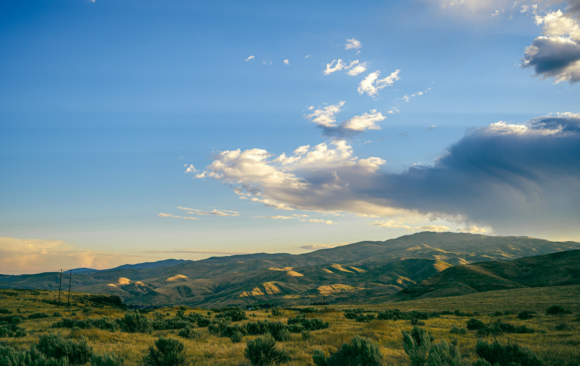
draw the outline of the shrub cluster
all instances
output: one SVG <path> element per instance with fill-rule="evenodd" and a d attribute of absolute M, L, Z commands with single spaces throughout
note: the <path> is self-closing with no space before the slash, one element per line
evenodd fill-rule
<path fill-rule="evenodd" d="M 371 340 L 357 336 L 351 339 L 351 344 L 344 343 L 339 350 L 328 357 L 327 358 L 322 350 L 315 350 L 313 357 L 314 363 L 318 366 L 341 366 L 354 365 L 379 366 L 383 364 L 382 357 L 378 345 Z"/>
<path fill-rule="evenodd" d="M 71 329 L 75 327 L 82 329 L 98 328 L 99 329 L 111 331 L 116 331 L 120 329 L 120 326 L 118 322 L 111 320 L 107 317 L 103 317 L 101 318 L 90 318 L 79 320 L 65 318 L 52 324 L 52 328 L 67 328 Z"/>
<path fill-rule="evenodd" d="M 264 337 L 259 337 L 252 341 L 247 341 L 247 346 L 243 355 L 255 366 L 268 366 L 286 362 L 290 360 L 288 353 L 283 349 L 279 351 L 276 347 L 276 342 L 273 337 L 269 336 Z"/>
<path fill-rule="evenodd" d="M 124 314 L 123 318 L 116 319 L 117 324 L 118 324 L 122 331 L 133 333 L 150 333 L 152 330 L 152 323 L 146 316 L 142 314 L 137 311 L 131 311 Z"/>
<path fill-rule="evenodd" d="M 0 314 L 10 314 L 13 312 L 7 309 L 3 308 L 1 309 L 0 310 Z"/>
<path fill-rule="evenodd" d="M 78 342 L 74 340 L 68 340 L 64 338 L 59 334 L 49 334 L 41 337 L 36 347 L 39 351 L 48 357 L 60 360 L 66 358 L 69 364 L 74 365 L 84 365 L 89 361 L 93 354 L 92 349 L 88 344 L 86 337 L 81 337 L 80 341 Z"/>
<path fill-rule="evenodd" d="M 16 316 L 7 316 L 0 319 L 1 322 L 6 325 L 0 327 L 0 337 L 13 337 L 18 338 L 26 336 L 26 330 L 18 325 L 23 322 L 23 318 Z"/>
<path fill-rule="evenodd" d="M 434 343 L 434 337 L 428 332 L 421 328 L 415 327 L 411 332 L 403 331 L 403 347 L 405 351 L 410 358 L 412 366 L 421 366 L 426 365 L 433 366 L 437 365 L 458 366 L 463 366 L 460 352 L 455 341 L 450 344 L 443 340 L 438 343 Z"/>
<path fill-rule="evenodd" d="M 516 344 L 511 344 L 503 345 L 497 341 L 490 343 L 479 340 L 476 346 L 476 352 L 480 359 L 476 364 L 478 366 L 489 366 L 493 365 L 504 366 L 542 366 L 543 362 L 526 347 L 521 347 Z"/>
<path fill-rule="evenodd" d="M 499 335 L 505 333 L 509 333 L 530 334 L 536 331 L 532 328 L 528 327 L 524 325 L 520 326 L 516 326 L 512 324 L 499 321 L 486 325 L 482 328 L 478 329 L 477 335 L 482 336 Z"/>
<path fill-rule="evenodd" d="M 519 313 L 518 312 L 517 318 L 521 320 L 528 320 L 534 318 L 534 316 L 535 312 L 531 311 L 523 311 Z"/>
<path fill-rule="evenodd" d="M 571 311 L 567 309 L 566 309 L 562 306 L 558 305 L 554 305 L 546 309 L 546 314 L 549 315 L 558 315 L 571 314 Z"/>
<path fill-rule="evenodd" d="M 329 323 L 322 320 L 322 319 L 318 318 L 306 319 L 304 315 L 298 315 L 298 316 L 288 319 L 288 326 L 295 325 L 301 325 L 302 329 L 312 331 L 316 330 L 325 329 L 329 327 Z M 296 330 L 295 332 L 297 333 L 301 331 Z M 294 328 L 297 329 L 299 328 Z"/>
<path fill-rule="evenodd" d="M 186 362 L 183 343 L 176 339 L 160 337 L 155 343 L 154 346 L 149 346 L 149 352 L 143 359 L 143 363 L 148 366 L 177 366 L 184 365 Z"/>
<path fill-rule="evenodd" d="M 63 359 L 48 358 L 34 347 L 32 347 L 28 350 L 15 350 L 14 348 L 7 346 L 0 346 L 0 365 L 13 366 L 68 366 L 67 360 Z"/>
<path fill-rule="evenodd" d="M 362 315 L 363 312 L 364 314 L 364 309 L 360 308 L 356 308 L 358 309 L 350 309 L 344 310 L 344 314 L 345 318 L 350 319 L 355 319 L 358 317 L 356 316 Z"/>
<path fill-rule="evenodd" d="M 197 337 L 197 333 L 194 330 L 193 326 L 191 325 L 188 326 L 180 330 L 178 333 L 179 336 L 188 339 L 192 339 L 196 337 Z"/>
<path fill-rule="evenodd" d="M 435 312 L 430 313 L 428 312 L 413 311 L 407 312 L 402 312 L 396 308 L 392 310 L 388 310 L 383 312 L 379 312 L 377 315 L 377 319 L 382 320 L 413 320 L 411 319 L 425 320 L 436 317 L 440 317 L 440 314 Z"/>
<path fill-rule="evenodd" d="M 211 309 L 215 312 L 218 312 L 218 314 L 216 314 L 215 318 L 224 318 L 228 317 L 231 318 L 231 321 L 236 322 L 248 319 L 245 312 L 239 308 L 235 307 L 231 307 L 229 308 L 225 308 L 218 311 Z"/>

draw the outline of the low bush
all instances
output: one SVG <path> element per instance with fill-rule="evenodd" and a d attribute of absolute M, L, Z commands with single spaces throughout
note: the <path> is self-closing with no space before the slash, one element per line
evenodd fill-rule
<path fill-rule="evenodd" d="M 414 319 L 411 319 L 411 324 L 413 325 L 424 326 L 425 324 L 426 323 L 416 318 L 412 318 Z"/>
<path fill-rule="evenodd" d="M 301 334 L 302 340 L 310 340 L 312 337 L 312 335 L 310 331 L 302 331 Z"/>
<path fill-rule="evenodd" d="M 230 317 L 232 322 L 236 322 L 248 319 L 246 315 L 245 311 L 242 310 L 236 307 L 231 307 L 233 308 L 227 308 L 223 310 L 222 310 L 214 317 L 217 318 L 223 318 Z"/>
<path fill-rule="evenodd" d="M 243 338 L 243 334 L 241 332 L 237 331 L 234 331 L 229 338 L 233 343 L 237 343 L 241 342 Z"/>
<path fill-rule="evenodd" d="M 360 308 L 355 309 L 349 310 L 350 309 L 344 310 L 344 314 L 345 318 L 350 319 L 355 319 L 364 312 L 364 309 Z"/>
<path fill-rule="evenodd" d="M 495 317 L 503 316 L 504 314 L 504 313 L 500 311 L 496 311 L 496 312 L 490 314 L 490 316 Z"/>
<path fill-rule="evenodd" d="M 465 328 L 459 328 L 455 326 L 453 326 L 450 331 L 451 334 L 457 334 L 464 335 L 468 333 L 467 329 Z"/>
<path fill-rule="evenodd" d="M 357 336 L 351 339 L 351 344 L 344 343 L 339 350 L 328 357 L 326 357 L 323 351 L 317 349 L 314 353 L 313 358 L 314 363 L 318 366 L 347 366 L 354 365 L 379 366 L 383 364 L 383 360 L 378 345 L 371 340 Z"/>
<path fill-rule="evenodd" d="M 382 312 L 377 313 L 377 319 L 382 320 L 413 320 L 411 319 L 426 320 L 435 317 L 439 317 L 441 313 L 432 313 L 416 311 L 406 312 L 402 312 L 399 309 L 389 310 Z"/>
<path fill-rule="evenodd" d="M 177 366 L 184 365 L 186 361 L 185 356 L 183 343 L 175 339 L 160 337 L 155 343 L 155 345 L 149 347 L 149 352 L 143 359 L 143 363 L 148 366 Z"/>
<path fill-rule="evenodd" d="M 47 357 L 39 351 L 34 346 L 29 349 L 31 350 L 15 350 L 14 348 L 0 345 L 0 365 L 5 366 L 69 366 L 67 359 L 58 359 Z"/>
<path fill-rule="evenodd" d="M 90 362 L 90 366 L 123 366 L 125 361 L 123 357 L 108 353 L 104 353 L 106 354 L 92 355 Z"/>
<path fill-rule="evenodd" d="M 479 330 L 485 328 L 486 326 L 483 322 L 478 319 L 474 318 L 473 318 L 467 321 L 467 329 L 470 330 Z"/>
<path fill-rule="evenodd" d="M 535 329 L 525 326 L 526 325 L 520 326 L 516 326 L 512 324 L 499 321 L 497 321 L 486 326 L 478 330 L 477 335 L 480 336 L 500 335 L 504 333 L 509 333 L 528 334 L 535 333 Z"/>
<path fill-rule="evenodd" d="M 528 320 L 534 318 L 534 316 L 535 312 L 531 311 L 523 311 L 519 313 L 518 312 L 517 318 L 521 320 Z"/>
<path fill-rule="evenodd" d="M 186 339 L 192 339 L 196 337 L 197 337 L 197 333 L 194 330 L 193 326 L 190 325 L 182 329 L 178 332 L 178 336 L 182 337 Z"/>
<path fill-rule="evenodd" d="M 0 314 L 10 314 L 13 312 L 7 309 L 3 308 L 4 309 L 0 309 Z"/>
<path fill-rule="evenodd" d="M 410 358 L 412 366 L 423 366 L 426 362 L 431 345 L 434 339 L 430 333 L 419 327 L 414 327 L 411 332 L 402 331 L 403 335 L 403 347 L 405 352 Z"/>
<path fill-rule="evenodd" d="M 265 334 L 269 332 L 269 321 L 260 321 L 256 322 L 250 322 L 245 324 L 245 328 L 248 334 L 251 335 L 261 335 Z"/>
<path fill-rule="evenodd" d="M 476 346 L 476 352 L 479 357 L 492 365 L 503 366 L 542 366 L 543 362 L 526 347 L 521 347 L 516 344 L 511 344 L 503 345 L 497 341 L 489 343 L 479 340 Z"/>
<path fill-rule="evenodd" d="M 567 309 L 566 309 L 562 306 L 558 305 L 554 305 L 546 309 L 546 314 L 549 315 L 558 315 L 571 314 L 571 311 Z"/>
<path fill-rule="evenodd" d="M 67 340 L 59 334 L 50 334 L 41 336 L 37 345 L 37 349 L 49 358 L 62 359 L 66 358 L 69 364 L 74 365 L 83 365 L 87 363 L 93 355 L 92 351 L 92 347 L 88 345 L 87 339 L 83 336 L 78 342 L 74 340 Z"/>
<path fill-rule="evenodd" d="M 317 309 L 312 307 L 309 307 L 305 308 L 299 309 L 299 312 L 302 314 L 317 313 L 320 311 Z"/>
<path fill-rule="evenodd" d="M 196 323 L 197 323 L 198 327 L 207 327 L 211 324 L 211 320 L 210 319 L 205 317 L 202 317 L 198 319 Z"/>
<path fill-rule="evenodd" d="M 280 322 L 271 322 L 269 325 L 269 331 L 272 336 L 276 341 L 281 342 L 290 340 L 290 331 L 288 330 L 288 326 Z"/>
<path fill-rule="evenodd" d="M 560 331 L 561 331 L 569 329 L 569 325 L 565 323 L 560 323 L 555 326 L 555 330 Z"/>
<path fill-rule="evenodd" d="M 90 318 L 79 320 L 69 318 L 65 318 L 52 324 L 52 328 L 67 328 L 71 329 L 74 328 L 87 329 L 96 328 L 104 330 L 112 331 L 116 331 L 120 329 L 120 326 L 118 322 L 111 320 L 107 317 L 100 318 Z"/>
<path fill-rule="evenodd" d="M 276 347 L 276 342 L 273 337 L 269 336 L 264 337 L 259 337 L 252 341 L 247 341 L 247 346 L 243 355 L 255 366 L 268 366 L 286 362 L 290 360 L 288 353 L 283 349 L 279 351 Z"/>
<path fill-rule="evenodd" d="M 415 327 L 410 333 L 403 330 L 403 347 L 405 351 L 410 358 L 412 366 L 464 366 L 456 340 L 450 344 L 443 340 L 438 343 L 433 343 L 434 339 L 430 333 L 421 328 Z"/>
<path fill-rule="evenodd" d="M 282 314 L 282 310 L 277 307 L 275 307 L 271 309 L 271 312 L 273 316 L 281 316 Z"/>
<path fill-rule="evenodd" d="M 315 330 L 325 329 L 329 327 L 329 322 L 324 322 L 321 318 L 306 319 L 303 315 L 299 315 L 288 319 L 288 325 L 298 324 L 303 327 L 303 329 L 312 331 Z"/>
<path fill-rule="evenodd" d="M 12 324 L 12 325 L 0 327 L 0 337 L 10 337 L 19 338 L 23 337 L 27 335 L 26 329 L 22 328 L 15 324 Z"/>
<path fill-rule="evenodd" d="M 360 314 L 355 318 L 356 322 L 367 323 L 377 318 L 375 314 Z"/>
<path fill-rule="evenodd" d="M 51 316 L 56 317 L 61 317 L 64 315 L 60 314 L 62 313 L 56 312 Z"/>
<path fill-rule="evenodd" d="M 177 317 L 163 320 L 157 320 L 153 321 L 152 326 L 154 330 L 174 330 L 183 329 L 191 325 L 190 321 L 186 320 L 182 317 Z"/>
<path fill-rule="evenodd" d="M 150 333 L 153 327 L 151 322 L 145 315 L 141 314 L 137 311 L 126 312 L 123 318 L 117 319 L 116 320 L 122 330 L 126 332 L 135 333 Z"/>

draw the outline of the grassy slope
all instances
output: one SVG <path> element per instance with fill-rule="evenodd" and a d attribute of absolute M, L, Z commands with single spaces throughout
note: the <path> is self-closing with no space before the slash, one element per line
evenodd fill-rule
<path fill-rule="evenodd" d="M 380 310 L 398 308 L 405 311 L 413 309 L 435 311 L 447 310 L 478 311 L 482 313 L 478 318 L 487 323 L 499 319 L 486 314 L 496 311 L 511 311 L 534 310 L 539 312 L 533 320 L 520 321 L 514 315 L 502 316 L 501 320 L 517 325 L 527 325 L 538 330 L 533 334 L 512 334 L 498 337 L 498 341 L 517 343 L 529 347 L 545 361 L 547 366 L 564 365 L 580 359 L 580 323 L 574 320 L 578 315 L 546 316 L 543 311 L 551 304 L 560 304 L 572 310 L 576 315 L 580 310 L 580 285 L 547 288 L 521 289 L 481 293 L 457 297 L 414 301 L 401 303 L 363 306 L 366 310 Z M 341 311 L 329 310 L 318 316 L 331 323 L 329 329 L 312 332 L 312 340 L 302 340 L 300 334 L 293 334 L 290 341 L 279 343 L 278 347 L 285 347 L 293 358 L 287 365 L 291 366 L 312 364 L 311 357 L 316 348 L 328 352 L 336 351 L 342 343 L 348 341 L 355 335 L 360 335 L 371 339 L 378 343 L 387 365 L 408 365 L 409 361 L 402 348 L 401 330 L 410 330 L 413 326 L 407 321 L 375 321 L 365 324 L 345 319 Z M 21 349 L 37 342 L 40 335 L 58 331 L 67 337 L 78 338 L 85 335 L 96 352 L 111 352 L 122 355 L 127 361 L 125 366 L 137 366 L 150 345 L 160 336 L 178 338 L 174 331 L 156 331 L 151 334 L 132 334 L 94 329 L 72 331 L 67 329 L 56 330 L 49 327 L 57 318 L 26 320 L 22 325 L 30 332 L 25 338 L 1 338 L 0 341 Z M 185 345 L 187 360 L 194 365 L 244 365 L 243 353 L 246 341 L 255 337 L 246 337 L 242 343 L 232 343 L 228 338 L 219 338 L 208 333 L 207 328 L 197 328 L 198 338 L 191 340 L 180 339 Z M 0 290 L 0 308 L 6 308 L 15 312 L 20 308 L 22 317 L 38 312 L 52 314 L 58 310 L 68 317 L 70 313 L 39 300 L 56 298 L 57 292 Z M 463 335 L 455 335 L 448 333 L 452 326 L 465 327 L 465 322 L 472 316 L 444 316 L 426 321 L 425 327 L 438 339 L 456 337 L 462 353 L 471 361 L 475 360 L 474 349 L 476 338 L 474 332 Z M 99 309 L 89 303 L 80 304 L 84 295 L 73 293 L 74 318 L 109 316 L 115 318 L 123 315 L 123 310 Z M 267 319 L 269 314 L 262 311 L 254 311 L 250 321 Z M 296 315 L 295 311 L 285 310 L 282 316 L 269 319 L 286 322 L 288 317 Z M 555 326 L 563 321 L 571 326 L 566 331 L 556 331 Z M 157 311 L 175 316 L 176 309 L 164 308 Z M 86 306 L 92 309 L 85 312 L 81 310 Z M 337 310 L 349 307 L 337 306 Z"/>
<path fill-rule="evenodd" d="M 492 261 L 452 267 L 402 291 L 396 296 L 400 300 L 407 300 L 415 298 L 429 298 L 461 295 L 470 293 L 519 288 L 576 284 L 580 283 L 580 250 L 569 251 L 519 259 L 514 261 L 502 262 Z"/>

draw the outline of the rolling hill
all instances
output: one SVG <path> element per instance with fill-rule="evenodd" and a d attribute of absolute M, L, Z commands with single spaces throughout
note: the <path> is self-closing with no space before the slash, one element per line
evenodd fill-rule
<path fill-rule="evenodd" d="M 533 287 L 541 287 L 580 284 L 580 250 L 571 250 L 546 255 L 529 257 L 506 262 L 492 261 L 452 267 L 403 290 L 394 297 L 399 300 L 420 299 L 463 295 L 472 293 Z"/>
<path fill-rule="evenodd" d="M 476 276 L 468 264 L 476 262 L 502 263 L 524 257 L 580 249 L 580 242 L 557 242 L 525 237 L 505 237 L 468 234 L 424 232 L 384 241 L 366 241 L 298 255 L 263 253 L 210 258 L 198 261 L 187 261 L 167 266 L 122 266 L 118 268 L 90 273 L 73 274 L 72 284 L 75 291 L 119 295 L 126 303 L 148 305 L 183 304 L 199 306 L 242 305 L 268 302 L 289 305 L 316 303 L 360 302 L 370 298 L 386 300 L 401 291 L 453 270 L 465 272 L 464 276 Z M 0 276 L 0 287 L 11 288 L 58 289 L 59 274 L 55 272 L 18 276 Z M 527 285 L 497 275 L 490 275 L 501 288 L 516 288 Z M 442 293 L 469 293 L 469 283 L 456 283 Z M 490 271 L 483 266 L 476 271 Z M 491 289 L 493 283 L 488 281 Z"/>

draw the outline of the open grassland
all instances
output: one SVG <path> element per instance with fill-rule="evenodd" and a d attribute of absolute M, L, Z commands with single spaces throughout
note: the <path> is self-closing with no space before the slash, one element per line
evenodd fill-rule
<path fill-rule="evenodd" d="M 328 354 L 334 352 L 356 335 L 371 339 L 379 345 L 386 365 L 409 365 L 410 361 L 402 346 L 402 330 L 409 331 L 414 327 L 410 320 L 373 320 L 362 322 L 346 318 L 344 310 L 362 308 L 361 313 L 372 316 L 388 310 L 399 309 L 404 312 L 413 310 L 447 313 L 419 321 L 419 325 L 433 334 L 436 340 L 456 338 L 464 360 L 471 363 L 476 361 L 475 347 L 478 337 L 475 331 L 465 329 L 468 320 L 476 318 L 486 324 L 501 322 L 533 328 L 535 332 L 530 334 L 507 333 L 483 338 L 489 341 L 512 342 L 528 347 L 548 365 L 569 366 L 580 365 L 580 285 L 547 288 L 521 289 L 481 293 L 457 297 L 430 299 L 396 303 L 353 306 L 315 307 L 318 313 L 306 313 L 306 319 L 319 318 L 329 323 L 329 328 L 312 331 L 309 338 L 299 333 L 290 334 L 289 340 L 278 342 L 278 348 L 286 348 L 291 359 L 286 365 L 312 365 L 312 355 L 317 348 Z M 150 333 L 129 333 L 119 330 L 51 328 L 54 323 L 65 318 L 77 320 L 107 317 L 114 319 L 123 317 L 127 310 L 115 308 L 110 304 L 92 301 L 89 294 L 73 293 L 70 309 L 55 304 L 57 293 L 50 291 L 24 290 L 0 290 L 0 309 L 7 309 L 0 316 L 19 316 L 26 320 L 18 325 L 26 330 L 26 335 L 21 337 L 0 337 L 0 343 L 20 349 L 27 348 L 36 343 L 41 335 L 52 333 L 60 333 L 67 338 L 76 339 L 86 336 L 95 353 L 113 353 L 123 356 L 126 366 L 141 365 L 143 357 L 155 340 L 162 336 L 178 339 L 185 345 L 186 359 L 190 365 L 250 365 L 244 357 L 246 341 L 258 337 L 248 335 L 240 342 L 236 343 L 229 339 L 210 332 L 207 327 L 195 326 L 196 336 L 190 339 L 180 337 L 177 330 L 154 330 Z M 216 311 L 208 315 L 208 309 L 174 307 L 164 307 L 145 314 L 150 320 L 175 318 L 183 315 L 196 314 L 216 320 Z M 247 319 L 232 324 L 241 324 L 261 320 L 280 321 L 285 324 L 299 313 L 298 309 L 282 309 L 280 316 L 265 310 L 246 311 Z M 546 309 L 552 305 L 560 305 L 569 310 L 570 314 L 546 315 Z M 525 320 L 518 319 L 518 313 L 525 310 L 534 312 L 533 318 Z M 31 314 L 48 314 L 46 318 L 28 319 Z M 59 312 L 63 317 L 55 317 L 54 312 Z"/>

